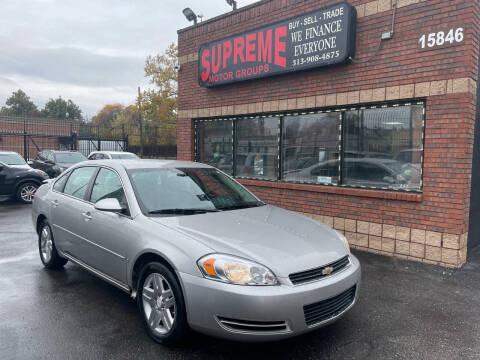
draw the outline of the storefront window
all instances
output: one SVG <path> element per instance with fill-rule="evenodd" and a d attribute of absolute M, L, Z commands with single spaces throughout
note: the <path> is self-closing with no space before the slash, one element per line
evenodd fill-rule
<path fill-rule="evenodd" d="M 357 186 L 418 190 L 421 186 L 421 172 L 423 117 L 423 105 L 418 105 L 378 108 L 349 111 L 345 112 L 344 153 L 345 157 L 343 165 L 343 184 Z"/>
<path fill-rule="evenodd" d="M 386 106 L 305 114 L 288 114 L 268 117 L 240 118 L 225 120 L 196 120 L 196 157 L 197 161 L 209 164 L 237 177 L 326 185 L 337 185 L 387 189 L 420 191 L 422 186 L 423 130 L 424 103 Z"/>
<path fill-rule="evenodd" d="M 283 124 L 283 174 L 282 178 L 287 181 L 332 184 L 338 184 L 339 178 L 339 131 L 341 120 L 341 112 L 331 112 L 329 113 L 311 114 L 292 116 L 285 116 Z"/>
<path fill-rule="evenodd" d="M 197 161 L 211 165 L 231 175 L 233 172 L 233 120 L 223 120 L 221 121 L 203 121 L 197 122 Z"/>
<path fill-rule="evenodd" d="M 273 180 L 278 178 L 279 154 L 279 127 L 280 121 L 279 117 L 266 117 L 264 118 L 243 119 L 237 120 L 236 129 L 236 168 L 235 175 L 241 177 L 265 179 L 269 179 Z"/>

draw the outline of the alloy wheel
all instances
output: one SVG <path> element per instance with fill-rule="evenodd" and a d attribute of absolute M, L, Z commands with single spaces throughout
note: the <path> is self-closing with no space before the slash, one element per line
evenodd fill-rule
<path fill-rule="evenodd" d="M 148 325 L 152 332 L 158 335 L 163 335 L 168 333 L 172 328 L 174 324 L 176 315 L 176 302 L 170 283 L 160 273 L 150 273 L 145 281 L 142 293 L 142 298 L 144 315 L 147 320 Z"/>
<path fill-rule="evenodd" d="M 33 200 L 34 196 L 35 193 L 37 189 L 35 186 L 31 185 L 26 185 L 28 186 L 24 186 L 21 190 L 20 195 L 23 201 L 27 202 L 31 202 Z"/>
<path fill-rule="evenodd" d="M 53 247 L 52 236 L 50 230 L 48 226 L 44 226 L 40 234 L 40 246 L 42 259 L 43 259 L 45 263 L 47 263 L 51 260 L 52 256 Z"/>

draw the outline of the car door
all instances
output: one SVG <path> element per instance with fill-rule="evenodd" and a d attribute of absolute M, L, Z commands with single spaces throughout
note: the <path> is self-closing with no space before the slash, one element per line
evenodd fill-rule
<path fill-rule="evenodd" d="M 13 181 L 9 175 L 10 174 L 12 169 L 6 165 L 2 163 L 0 163 L 0 195 L 12 195 L 13 191 Z"/>
<path fill-rule="evenodd" d="M 106 274 L 126 284 L 127 257 L 126 252 L 129 242 L 134 240 L 135 236 L 132 232 L 130 224 L 133 221 L 129 215 L 128 203 L 126 199 L 122 183 L 118 175 L 113 169 L 102 167 L 99 171 L 93 184 L 90 197 L 91 207 L 90 215 L 91 219 L 85 227 L 88 240 L 89 251 L 85 255 L 85 262 L 91 265 Z M 99 201 L 108 198 L 116 198 L 125 209 L 120 213 L 107 212 L 94 209 L 94 204 Z"/>
<path fill-rule="evenodd" d="M 55 182 L 50 204 L 51 208 L 51 219 L 53 227 L 54 236 L 59 246 L 60 250 L 78 259 L 82 260 L 86 257 L 85 253 L 89 250 L 88 241 L 86 237 L 86 229 L 89 219 L 87 214 L 91 210 L 91 206 L 85 199 L 88 190 L 98 168 L 91 166 L 86 166 L 74 169 L 67 178 L 62 191 L 55 190 L 55 186 L 63 179 L 65 175 Z"/>

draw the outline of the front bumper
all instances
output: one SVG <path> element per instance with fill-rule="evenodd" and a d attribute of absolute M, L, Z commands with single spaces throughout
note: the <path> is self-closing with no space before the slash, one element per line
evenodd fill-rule
<path fill-rule="evenodd" d="M 355 256 L 350 255 L 350 265 L 340 272 L 326 278 L 306 284 L 294 286 L 290 282 L 288 278 L 279 278 L 281 285 L 275 286 L 244 286 L 228 284 L 182 273 L 178 273 L 182 281 L 185 298 L 188 322 L 192 329 L 214 336 L 233 340 L 246 341 L 265 341 L 283 339 L 301 334 L 336 321 L 354 305 L 358 297 L 360 287 L 361 275 L 360 263 Z M 347 291 L 356 286 L 354 298 L 342 312 L 333 314 L 331 317 L 311 325 L 307 325 L 303 307 L 312 304 L 335 297 Z"/>

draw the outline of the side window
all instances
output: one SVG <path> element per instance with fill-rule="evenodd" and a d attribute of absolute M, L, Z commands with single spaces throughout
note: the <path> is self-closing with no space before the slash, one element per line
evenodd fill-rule
<path fill-rule="evenodd" d="M 68 178 L 68 174 L 63 175 L 61 178 L 56 181 L 53 187 L 54 190 L 58 192 L 63 192 L 64 186 Z"/>
<path fill-rule="evenodd" d="M 64 190 L 64 194 L 70 195 L 80 199 L 84 199 L 85 194 L 92 177 L 96 170 L 96 167 L 82 167 L 74 170 L 68 179 L 65 186 Z"/>
<path fill-rule="evenodd" d="M 98 160 L 105 159 L 105 155 L 103 154 L 98 153 L 96 156 L 96 160 Z"/>
<path fill-rule="evenodd" d="M 54 154 L 51 152 L 47 154 L 46 159 L 47 160 L 53 162 L 55 161 Z"/>
<path fill-rule="evenodd" d="M 110 170 L 103 168 L 101 168 L 95 180 L 94 187 L 93 185 L 90 202 L 95 203 L 103 199 L 112 198 L 116 199 L 123 205 L 127 205 L 123 188 L 121 182 L 116 173 Z"/>
<path fill-rule="evenodd" d="M 43 151 L 37 154 L 37 160 L 43 161 L 45 158 L 45 152 Z"/>

